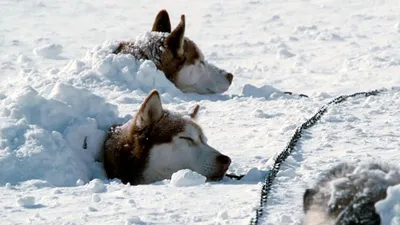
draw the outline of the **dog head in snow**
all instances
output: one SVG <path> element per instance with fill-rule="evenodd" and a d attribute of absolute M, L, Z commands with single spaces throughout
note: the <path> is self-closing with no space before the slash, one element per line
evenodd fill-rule
<path fill-rule="evenodd" d="M 159 70 L 163 71 L 167 78 L 174 83 L 177 88 L 184 92 L 190 92 L 202 94 L 221 93 L 226 91 L 232 83 L 233 75 L 225 70 L 221 69 L 206 61 L 203 54 L 195 43 L 185 36 L 185 16 L 181 15 L 181 20 L 177 27 L 171 31 L 170 19 L 166 10 L 161 10 L 156 17 L 152 28 L 152 32 L 148 33 L 146 41 L 141 40 L 133 42 L 122 42 L 113 53 L 128 53 L 133 54 L 136 58 L 152 60 L 156 65 Z"/>
<path fill-rule="evenodd" d="M 367 163 L 356 166 L 346 163 L 342 163 L 325 172 L 314 187 L 305 191 L 303 198 L 303 209 L 305 213 L 303 225 L 318 225 L 333 224 L 337 225 L 356 224 L 369 224 L 371 225 L 380 224 L 380 216 L 376 213 L 375 206 L 376 202 L 385 198 L 387 188 L 400 183 L 400 172 L 398 169 L 386 164 L 376 163 Z"/>
<path fill-rule="evenodd" d="M 201 128 L 195 121 L 199 108 L 197 104 L 189 115 L 183 115 L 166 110 L 162 106 L 160 97 L 158 92 L 154 90 L 146 97 L 139 110 L 133 119 L 119 128 L 112 130 L 108 136 L 105 145 L 105 169 L 109 178 L 119 178 L 125 183 L 137 184 L 142 183 L 150 183 L 171 178 L 172 174 L 183 169 L 190 169 L 199 173 L 206 177 L 208 181 L 216 181 L 222 179 L 226 172 L 230 164 L 231 160 L 228 156 L 222 154 L 212 147 L 207 144 L 207 140 Z"/>

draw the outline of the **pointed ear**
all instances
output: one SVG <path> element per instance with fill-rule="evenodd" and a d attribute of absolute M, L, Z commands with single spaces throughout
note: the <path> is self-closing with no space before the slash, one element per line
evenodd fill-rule
<path fill-rule="evenodd" d="M 163 115 L 163 110 L 161 100 L 158 91 L 154 90 L 152 90 L 143 102 L 135 118 L 135 125 L 142 128 L 150 125 L 158 121 Z"/>
<path fill-rule="evenodd" d="M 183 55 L 184 34 L 185 32 L 185 16 L 183 15 L 181 15 L 181 20 L 177 27 L 173 30 L 171 34 L 166 38 L 165 43 L 166 47 L 169 48 L 175 56 L 179 57 L 179 56 Z"/>
<path fill-rule="evenodd" d="M 164 32 L 171 33 L 171 25 L 169 16 L 168 12 L 164 9 L 157 14 L 157 15 L 153 24 L 152 31 L 160 32 Z"/>
<path fill-rule="evenodd" d="M 189 114 L 191 118 L 195 120 L 196 118 L 197 120 L 197 115 L 200 108 L 200 105 L 198 104 L 196 104 Z"/>

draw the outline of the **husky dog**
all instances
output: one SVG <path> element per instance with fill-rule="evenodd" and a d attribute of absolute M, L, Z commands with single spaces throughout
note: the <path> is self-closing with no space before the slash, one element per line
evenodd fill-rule
<path fill-rule="evenodd" d="M 208 181 L 217 181 L 223 178 L 232 160 L 227 156 L 222 154 L 212 147 L 207 144 L 207 140 L 203 133 L 201 128 L 195 121 L 200 105 L 196 105 L 193 110 L 186 116 L 163 109 L 159 93 L 154 89 L 145 99 L 136 115 L 128 122 L 121 126 L 115 126 L 111 127 L 104 144 L 104 167 L 108 178 L 119 178 L 124 184 L 129 183 L 133 185 L 142 184 L 146 184 L 171 178 L 171 175 L 181 169 L 190 169 L 199 173 L 206 177 Z"/>
<path fill-rule="evenodd" d="M 156 17 L 151 32 L 146 33 L 146 35 L 136 39 L 134 42 L 121 42 L 118 47 L 114 52 L 116 54 L 120 53 L 131 54 L 138 59 L 145 59 L 153 61 L 159 70 L 163 72 L 172 83 L 183 92 L 192 92 L 201 94 L 220 93 L 224 92 L 228 89 L 232 82 L 233 78 L 232 74 L 209 63 L 205 59 L 203 54 L 194 42 L 185 36 L 185 16 L 181 14 L 181 20 L 177 27 L 171 33 L 171 26 L 169 16 L 166 10 L 161 10 Z"/>
<path fill-rule="evenodd" d="M 308 225 L 356 225 L 360 224 L 367 225 L 379 225 L 381 220 L 379 215 L 375 211 L 375 203 L 385 198 L 387 189 L 389 187 L 400 183 L 400 171 L 396 168 L 386 164 L 380 163 L 367 163 L 356 166 L 345 163 L 341 163 L 325 173 L 317 183 L 314 188 L 306 190 L 303 197 L 303 209 L 305 213 L 303 224 Z"/>

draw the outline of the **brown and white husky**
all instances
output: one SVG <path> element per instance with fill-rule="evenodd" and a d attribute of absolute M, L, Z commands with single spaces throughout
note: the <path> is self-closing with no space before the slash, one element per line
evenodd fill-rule
<path fill-rule="evenodd" d="M 153 61 L 159 70 L 163 72 L 168 79 L 179 89 L 184 92 L 190 92 L 202 94 L 219 93 L 225 92 L 231 84 L 233 79 L 232 74 L 209 63 L 205 59 L 203 54 L 194 42 L 185 36 L 185 16 L 181 15 L 181 20 L 177 27 L 172 32 L 169 15 L 166 10 L 161 10 L 156 17 L 151 31 L 132 42 L 121 42 L 118 47 L 114 52 L 116 54 L 122 53 L 131 54 L 138 59 L 145 59 Z"/>
<path fill-rule="evenodd" d="M 303 207 L 305 214 L 303 225 L 310 225 L 377 225 L 381 224 L 381 219 L 375 208 L 375 203 L 387 197 L 387 187 L 396 185 L 400 183 L 400 172 L 398 168 L 382 163 L 364 163 L 358 166 L 347 163 L 342 163 L 325 172 L 314 188 L 306 190 L 303 197 Z"/>
<path fill-rule="evenodd" d="M 181 169 L 190 169 L 199 173 L 206 177 L 208 181 L 217 181 L 223 178 L 232 160 L 227 156 L 222 154 L 212 147 L 207 144 L 207 140 L 203 133 L 201 128 L 195 121 L 199 109 L 199 105 L 195 106 L 192 112 L 187 115 L 183 115 L 163 109 L 159 93 L 154 89 L 145 99 L 136 115 L 128 122 L 120 126 L 115 126 L 111 127 L 104 144 L 104 168 L 109 179 L 118 178 L 124 183 L 129 183 L 133 185 L 142 184 L 146 184 L 171 178 L 171 175 Z"/>

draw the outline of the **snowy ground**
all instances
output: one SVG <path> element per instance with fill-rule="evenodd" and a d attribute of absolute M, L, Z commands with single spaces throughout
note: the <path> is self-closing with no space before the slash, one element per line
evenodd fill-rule
<path fill-rule="evenodd" d="M 311 0 L 307 1 L 249 0 L 213 1 L 209 0 L 189 2 L 160 0 L 116 1 L 79 1 L 75 0 L 29 1 L 2 0 L 0 4 L 0 190 L 0 214 L 3 224 L 247 224 L 253 215 L 253 209 L 258 203 L 261 175 L 268 169 L 274 155 L 283 149 L 297 126 L 315 113 L 317 109 L 337 95 L 386 87 L 400 86 L 400 14 L 400 3 L 394 0 L 380 1 Z M 247 178 L 241 181 L 226 180 L 187 187 L 178 187 L 169 181 L 133 187 L 106 181 L 101 173 L 101 165 L 95 163 L 96 151 L 101 144 L 105 129 L 112 123 L 126 121 L 137 109 L 149 90 L 159 89 L 167 108 L 178 111 L 187 111 L 198 101 L 202 106 L 199 120 L 211 145 L 231 157 L 233 161 L 230 172 L 244 174 L 253 169 Z M 266 224 L 300 224 L 302 213 L 301 202 L 304 188 L 311 186 L 319 172 L 342 160 L 381 160 L 396 163 L 400 158 L 400 94 L 397 88 L 372 97 L 352 99 L 330 110 L 318 125 L 310 130 L 279 175 L 266 210 Z M 156 13 L 163 8 L 168 9 L 174 27 L 182 13 L 186 14 L 187 36 L 197 43 L 210 61 L 235 74 L 233 85 L 226 94 L 204 96 L 182 93 L 160 75 L 151 62 L 140 62 L 128 56 L 108 56 L 116 41 L 131 39 L 150 29 Z M 400 188 L 393 189 L 385 209 L 388 214 L 385 221 L 400 221 L 398 206 Z M 309 99 L 270 93 L 274 89 L 310 95 Z M 87 149 L 81 147 L 86 135 Z"/>

